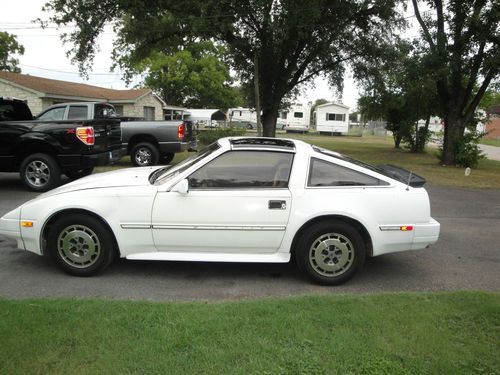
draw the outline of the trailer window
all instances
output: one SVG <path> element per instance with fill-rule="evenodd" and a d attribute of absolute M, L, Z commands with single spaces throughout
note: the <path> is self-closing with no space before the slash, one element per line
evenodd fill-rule
<path fill-rule="evenodd" d="M 303 118 L 303 112 L 294 112 L 294 118 Z"/>
<path fill-rule="evenodd" d="M 344 122 L 347 115 L 343 114 L 327 113 L 326 116 L 326 120 L 329 121 L 339 121 Z"/>

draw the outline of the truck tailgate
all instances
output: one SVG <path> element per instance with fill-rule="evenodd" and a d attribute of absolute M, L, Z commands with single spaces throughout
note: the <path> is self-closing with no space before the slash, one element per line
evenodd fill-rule
<path fill-rule="evenodd" d="M 107 151 L 121 148 L 121 137 L 122 137 L 120 124 L 120 120 L 105 119 L 101 120 L 92 120 L 88 125 L 93 126 L 94 130 L 94 135 L 95 139 L 93 148 L 93 152 L 103 152 Z"/>

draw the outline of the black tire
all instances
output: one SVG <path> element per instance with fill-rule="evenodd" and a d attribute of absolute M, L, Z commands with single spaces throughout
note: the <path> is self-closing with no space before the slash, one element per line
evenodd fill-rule
<path fill-rule="evenodd" d="M 317 283 L 325 285 L 337 285 L 345 282 L 351 278 L 363 265 L 366 257 L 366 249 L 363 239 L 356 229 L 344 222 L 340 221 L 329 221 L 320 223 L 307 228 L 298 242 L 295 254 L 298 267 L 302 271 L 311 279 Z"/>
<path fill-rule="evenodd" d="M 131 151 L 131 160 L 133 165 L 140 167 L 148 166 L 152 166 L 157 164 L 159 159 L 159 153 L 156 147 L 152 144 L 148 142 L 141 142 L 134 146 Z"/>
<path fill-rule="evenodd" d="M 163 164 L 168 164 L 174 159 L 175 155 L 175 153 L 162 153 L 160 157 L 160 163 Z"/>
<path fill-rule="evenodd" d="M 249 123 L 246 125 L 246 129 L 251 130 L 253 129 L 253 125 Z"/>
<path fill-rule="evenodd" d="M 53 157 L 47 154 L 37 153 L 28 156 L 23 160 L 20 166 L 20 172 L 21 178 L 25 186 L 29 189 L 38 192 L 42 192 L 47 191 L 59 185 L 61 177 L 61 171 L 59 166 Z"/>
<path fill-rule="evenodd" d="M 84 214 L 74 214 L 59 218 L 51 227 L 47 239 L 47 246 L 48 252 L 55 263 L 68 274 L 76 276 L 92 276 L 102 271 L 111 264 L 114 259 L 116 252 L 114 238 L 107 228 L 97 219 Z"/>
<path fill-rule="evenodd" d="M 94 167 L 90 167 L 88 168 L 71 170 L 67 170 L 65 173 L 66 176 L 71 179 L 74 180 L 87 176 L 93 173 Z"/>

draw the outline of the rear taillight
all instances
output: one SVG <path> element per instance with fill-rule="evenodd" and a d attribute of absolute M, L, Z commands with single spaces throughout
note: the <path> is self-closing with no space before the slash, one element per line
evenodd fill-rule
<path fill-rule="evenodd" d="M 76 137 L 86 145 L 90 145 L 88 146 L 94 145 L 95 138 L 94 133 L 94 128 L 90 126 L 88 127 L 77 127 L 76 130 Z"/>
<path fill-rule="evenodd" d="M 185 126 L 184 124 L 180 124 L 178 127 L 178 140 L 183 140 L 183 139 L 185 135 Z"/>

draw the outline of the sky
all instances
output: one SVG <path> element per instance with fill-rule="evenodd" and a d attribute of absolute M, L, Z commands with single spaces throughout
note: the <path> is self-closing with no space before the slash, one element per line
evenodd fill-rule
<path fill-rule="evenodd" d="M 41 29 L 38 24 L 31 22 L 37 18 L 47 19 L 47 14 L 41 11 L 42 7 L 48 0 L 16 0 L 2 3 L 2 10 L 0 14 L 0 31 L 6 31 L 17 36 L 17 40 L 25 47 L 25 54 L 18 57 L 22 73 L 47 78 L 84 83 L 104 87 L 118 89 L 124 89 L 128 86 L 121 79 L 120 71 L 109 72 L 112 64 L 111 55 L 114 34 L 109 26 L 99 38 L 99 48 L 88 80 L 80 76 L 76 65 L 72 64 L 70 58 L 66 56 L 66 51 L 71 47 L 63 44 L 59 37 L 60 33 L 67 30 L 58 30 L 54 28 Z M 319 77 L 314 80 L 314 88 L 308 88 L 297 98 L 297 102 L 302 103 L 312 102 L 317 99 L 322 98 L 332 101 L 340 101 L 339 97 L 334 97 L 334 92 L 330 88 L 326 79 Z M 345 81 L 342 102 L 347 105 L 353 110 L 356 106 L 358 95 L 358 91 L 352 78 L 347 73 Z M 139 77 L 128 87 L 130 88 L 141 82 Z"/>

